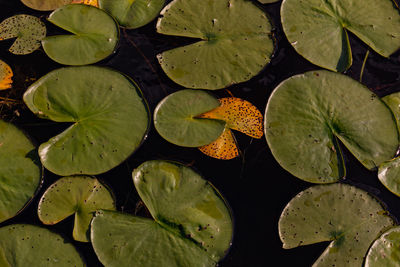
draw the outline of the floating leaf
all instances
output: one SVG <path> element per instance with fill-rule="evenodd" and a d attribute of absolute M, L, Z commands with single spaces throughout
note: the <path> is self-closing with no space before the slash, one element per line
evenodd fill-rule
<path fill-rule="evenodd" d="M 337 183 L 329 185 L 320 185 L 309 188 L 300 193 L 290 201 L 283 211 L 279 221 L 279 234 L 283 244 L 283 248 L 288 249 L 300 246 L 329 241 L 329 245 L 312 266 L 361 266 L 365 255 L 372 242 L 383 232 L 390 227 L 394 225 L 393 219 L 387 215 L 387 212 L 377 200 L 367 193 L 355 187 L 344 184 Z"/>
<path fill-rule="evenodd" d="M 30 86 L 24 96 L 25 104 L 39 117 L 59 122 L 68 122 L 72 125 L 63 132 L 44 143 L 39 148 L 39 155 L 44 166 L 49 170 L 59 175 L 66 176 L 78 174 L 88 174 L 92 175 L 105 172 L 118 165 L 131 155 L 142 142 L 146 135 L 149 124 L 149 117 L 148 108 L 137 85 L 124 75 L 110 69 L 92 66 L 62 68 L 51 72 Z"/>
<path fill-rule="evenodd" d="M 59 63 L 67 65 L 85 65 L 95 63 L 111 55 L 115 49 L 119 38 L 119 29 L 117 24 L 114 19 L 101 9 L 92 6 L 75 4 L 71 4 L 62 7 L 56 10 L 49 16 L 48 20 L 59 27 L 71 33 L 70 35 L 58 35 L 47 37 L 42 41 L 43 48 L 48 56 L 53 60 Z"/>
<path fill-rule="evenodd" d="M 137 28 L 145 25 L 152 21 L 159 13 L 164 5 L 166 0 L 99 0 L 99 6 L 113 16 L 114 16 L 121 26 L 131 29 Z"/>
<path fill-rule="evenodd" d="M 395 92 L 397 93 L 393 93 L 382 98 L 383 102 L 385 102 L 387 105 L 391 110 L 396 120 L 399 130 L 400 132 L 400 92 Z"/>
<path fill-rule="evenodd" d="M 34 145 L 21 131 L 11 124 L 0 120 L 0 223 L 17 215 L 31 200 L 40 186 L 42 177 L 41 168 L 38 164 L 38 160 Z M 0 260 L 1 263 L 1 255 Z"/>
<path fill-rule="evenodd" d="M 203 91 L 186 89 L 176 92 L 166 97 L 159 103 L 154 112 L 154 124 L 156 129 L 161 136 L 168 141 L 179 146 L 192 147 L 197 147 L 209 144 L 217 139 L 222 133 L 224 129 L 225 123 L 221 121 L 215 120 L 197 118 L 196 116 L 200 115 L 217 107 L 221 104 L 215 97 L 208 93 Z"/>
<path fill-rule="evenodd" d="M 72 0 L 21 0 L 23 4 L 33 9 L 43 11 L 47 11 L 54 10 L 64 5 L 71 3 Z"/>
<path fill-rule="evenodd" d="M 230 212 L 224 200 L 220 194 L 212 185 L 191 169 L 180 164 L 162 161 L 149 161 L 138 167 L 133 173 L 133 177 L 136 189 L 152 215 L 154 220 L 108 211 L 99 212 L 92 221 L 91 228 L 91 238 L 94 249 L 101 262 L 107 266 L 131 266 L 133 262 L 138 266 L 214 266 L 226 253 L 232 239 L 232 222 Z"/>
<path fill-rule="evenodd" d="M 400 15 L 392 0 L 365 0 L 361 1 L 345 0 L 309 0 L 305 1 L 293 0 L 286 0 L 282 2 L 281 11 L 281 18 L 284 31 L 289 41 L 298 53 L 314 64 L 335 71 L 342 72 L 351 66 L 352 62 L 352 54 L 348 36 L 348 31 L 354 34 L 375 51 L 383 56 L 388 57 L 393 53 L 400 48 Z"/>
<path fill-rule="evenodd" d="M 78 241 L 85 242 L 90 242 L 89 228 L 91 220 L 96 210 L 116 210 L 113 196 L 109 189 L 95 178 L 84 176 L 77 176 L 75 177 L 64 177 L 58 180 L 47 189 L 40 200 L 38 207 L 38 215 L 40 220 L 45 224 L 52 225 L 57 223 L 72 215 L 75 215 L 75 220 L 73 232 L 73 238 Z"/>
<path fill-rule="evenodd" d="M 63 237 L 44 228 L 26 224 L 15 224 L 0 228 L 0 266 L 24 267 L 27 266 L 41 266 L 45 267 L 50 266 L 68 267 L 72 266 L 81 267 L 86 266 L 83 260 L 72 244 L 66 241 Z"/>
<path fill-rule="evenodd" d="M 378 177 L 381 183 L 390 191 L 398 196 L 400 196 L 400 157 L 398 157 L 394 159 L 393 160 L 382 163 L 379 167 L 378 172 Z"/>
<path fill-rule="evenodd" d="M 235 158 L 240 155 L 239 154 L 239 150 L 237 146 L 236 141 L 231 130 L 229 128 L 225 128 L 223 132 L 219 138 L 213 142 L 208 145 L 200 147 L 199 148 L 200 151 L 206 155 L 215 158 L 225 160 L 229 160 Z"/>
<path fill-rule="evenodd" d="M 210 0 L 205 1 L 191 0 L 174 0 L 163 9 L 157 24 L 157 31 L 162 34 L 201 39 L 198 42 L 164 52 L 157 57 L 164 71 L 173 81 L 187 88 L 218 89 L 249 80 L 263 69 L 269 63 L 274 47 L 271 31 L 271 25 L 265 13 L 250 1 L 242 0 L 222 0 L 218 1 Z"/>
<path fill-rule="evenodd" d="M 395 266 L 398 266 L 400 261 L 400 226 L 398 226 L 390 229 L 381 235 L 372 245 L 367 254 L 364 266 L 367 267 Z"/>
<path fill-rule="evenodd" d="M 6 19 L 0 23 L 0 40 L 5 40 L 15 38 L 17 38 L 9 49 L 10 52 L 17 55 L 24 55 L 29 54 L 38 49 L 41 45 L 40 41 L 46 36 L 46 27 L 43 22 L 35 16 L 27 15 L 22 14 L 13 16 Z"/>
<path fill-rule="evenodd" d="M 72 3 L 76 3 L 81 4 L 90 5 L 95 7 L 99 7 L 99 5 L 98 0 L 72 0 Z"/>
<path fill-rule="evenodd" d="M 11 89 L 13 80 L 12 82 L 13 73 L 11 67 L 7 64 L 4 61 L 0 60 L 0 90 Z"/>
<path fill-rule="evenodd" d="M 328 183 L 335 182 L 344 176 L 345 171 L 341 150 L 337 143 L 339 139 L 353 155 L 368 169 L 372 169 L 395 155 L 399 141 L 395 122 L 390 111 L 378 97 L 361 84 L 345 75 L 324 71 L 314 71 L 294 76 L 281 83 L 273 92 L 268 102 L 265 115 L 265 130 L 266 138 L 273 155 L 282 167 L 297 177 L 306 181 L 316 183 Z"/>

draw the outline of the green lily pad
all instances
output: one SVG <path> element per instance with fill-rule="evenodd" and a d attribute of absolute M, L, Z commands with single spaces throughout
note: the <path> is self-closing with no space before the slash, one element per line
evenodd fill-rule
<path fill-rule="evenodd" d="M 137 190 L 143 201 L 149 210 L 154 220 L 108 211 L 99 212 L 92 221 L 91 228 L 91 238 L 94 249 L 101 262 L 107 266 L 131 266 L 133 262 L 138 266 L 214 266 L 226 253 L 230 246 L 233 231 L 230 211 L 221 195 L 212 185 L 191 169 L 180 164 L 163 161 L 149 161 L 138 167 L 133 173 L 133 179 Z"/>
<path fill-rule="evenodd" d="M 378 173 L 378 177 L 381 183 L 390 191 L 398 196 L 400 196 L 400 157 L 398 157 L 394 159 L 383 163 L 379 166 Z"/>
<path fill-rule="evenodd" d="M 400 262 L 400 226 L 397 226 L 390 229 L 381 235 L 372 245 L 368 252 L 364 266 L 367 267 L 379 267 L 384 266 L 388 267 L 391 266 L 396 267 L 394 266 L 399 266 Z"/>
<path fill-rule="evenodd" d="M 71 3 L 72 0 L 21 0 L 22 3 L 30 8 L 37 10 L 44 11 L 49 11 L 54 10 L 64 5 Z"/>
<path fill-rule="evenodd" d="M 341 150 L 338 145 L 338 141 L 342 142 L 351 153 L 368 169 L 373 169 L 394 156 L 398 147 L 398 135 L 395 122 L 389 109 L 379 98 L 360 83 L 344 75 L 326 71 L 314 71 L 294 76 L 282 82 L 273 92 L 268 102 L 265 114 L 264 128 L 267 141 L 274 157 L 283 168 L 302 180 L 315 183 L 330 183 L 338 181 L 345 173 Z"/>
<path fill-rule="evenodd" d="M 46 267 L 55 266 L 65 267 L 76 266 L 86 266 L 83 260 L 72 244 L 66 241 L 63 237 L 44 228 L 26 224 L 17 224 L 15 225 L 10 225 L 0 228 L 0 266 L 8 267 L 9 266 L 15 267 L 36 266 Z"/>
<path fill-rule="evenodd" d="M 391 0 L 365 0 L 361 1 L 345 0 L 309 0 L 305 1 L 293 0 L 286 0 L 282 2 L 281 11 L 281 17 L 283 29 L 289 41 L 298 53 L 314 64 L 335 71 L 342 72 L 351 66 L 352 62 L 352 54 L 348 36 L 348 31 L 354 34 L 376 52 L 385 57 L 389 57 L 393 53 L 400 48 L 400 15 L 399 11 Z"/>
<path fill-rule="evenodd" d="M 383 102 L 390 108 L 396 120 L 399 131 L 400 133 L 400 92 L 395 92 L 397 93 L 393 93 L 382 98 Z"/>
<path fill-rule="evenodd" d="M 29 15 L 22 14 L 10 17 L 6 19 L 0 23 L 0 40 L 5 40 L 15 38 L 17 38 L 9 49 L 10 52 L 17 55 L 24 55 L 29 54 L 40 48 L 41 44 L 41 40 L 46 37 L 46 27 L 43 22 L 41 22 L 39 18 Z"/>
<path fill-rule="evenodd" d="M 148 107 L 138 87 L 133 81 L 116 71 L 110 69 L 93 66 L 63 68 L 53 71 L 46 75 L 30 86 L 24 95 L 24 101 L 31 111 L 40 117 L 58 122 L 68 122 L 72 125 L 63 132 L 39 146 L 39 152 L 40 158 L 45 168 L 61 176 L 68 176 L 78 174 L 86 174 L 93 175 L 105 172 L 117 166 L 132 154 L 144 140 L 149 126 L 149 118 Z"/>
<path fill-rule="evenodd" d="M 40 186 L 42 178 L 41 168 L 35 147 L 29 139 L 21 131 L 11 124 L 0 120 L 0 223 L 17 215 L 24 207 L 28 205 Z"/>
<path fill-rule="evenodd" d="M 330 241 L 330 244 L 312 266 L 362 266 L 363 260 L 372 242 L 383 232 L 394 225 L 393 219 L 387 215 L 387 211 L 382 207 L 381 203 L 366 192 L 353 186 L 337 183 L 335 184 L 314 186 L 307 189 L 300 193 L 289 202 L 283 211 L 279 221 L 279 234 L 283 244 L 283 248 L 288 249 L 311 244 Z"/>
<path fill-rule="evenodd" d="M 45 52 L 52 60 L 65 65 L 85 65 L 95 63 L 111 55 L 115 49 L 119 38 L 119 30 L 118 25 L 113 18 L 101 9 L 89 5 L 77 4 L 71 4 L 62 7 L 56 10 L 49 16 L 48 20 L 57 26 L 71 33 L 72 34 L 50 36 L 43 39 L 42 44 Z"/>
<path fill-rule="evenodd" d="M 198 42 L 164 52 L 158 55 L 158 59 L 164 72 L 175 82 L 187 88 L 218 89 L 249 80 L 256 75 L 269 63 L 274 49 L 274 45 L 271 32 L 271 24 L 266 14 L 251 1 L 243 0 L 222 0 L 218 1 L 210 0 L 203 1 L 193 0 L 174 0 L 163 9 L 157 24 L 157 31 L 162 34 L 201 39 Z"/>
<path fill-rule="evenodd" d="M 84 176 L 64 177 L 55 182 L 45 192 L 40 200 L 38 207 L 38 215 L 40 220 L 45 224 L 52 225 L 57 223 L 72 215 L 75 215 L 75 220 L 73 232 L 73 238 L 78 241 L 85 242 L 90 242 L 89 228 L 90 224 L 96 210 L 116 210 L 113 195 L 106 186 L 95 178 Z"/>
<path fill-rule="evenodd" d="M 145 25 L 152 21 L 159 13 L 165 4 L 165 0 L 99 0 L 99 7 L 103 9 L 116 18 L 116 19 L 120 25 L 129 29 L 134 29 Z"/>
<path fill-rule="evenodd" d="M 217 98 L 204 91 L 194 90 L 187 89 L 175 92 L 162 100 L 157 106 L 154 112 L 154 124 L 156 129 L 161 136 L 168 141 L 177 145 L 187 147 L 199 147 L 209 144 L 217 139 L 221 135 L 224 130 L 225 122 L 212 119 L 196 118 L 196 117 L 221 105 Z"/>

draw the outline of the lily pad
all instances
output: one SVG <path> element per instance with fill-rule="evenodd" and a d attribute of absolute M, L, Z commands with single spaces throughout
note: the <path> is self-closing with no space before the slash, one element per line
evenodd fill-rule
<path fill-rule="evenodd" d="M 53 266 L 67 267 L 74 266 L 78 267 L 86 265 L 81 257 L 72 244 L 66 241 L 63 237 L 44 228 L 26 224 L 17 224 L 15 225 L 10 225 L 0 228 L 0 266 L 11 266 L 15 267 L 38 266 L 48 267 Z"/>
<path fill-rule="evenodd" d="M 394 225 L 393 219 L 387 215 L 387 211 L 382 207 L 381 203 L 366 192 L 353 186 L 337 183 L 329 185 L 320 185 L 309 188 L 300 193 L 290 201 L 283 211 L 279 221 L 279 234 L 283 244 L 283 248 L 288 249 L 311 244 L 323 242 L 331 242 L 328 246 L 312 266 L 362 266 L 363 260 L 372 242 L 383 232 Z"/>
<path fill-rule="evenodd" d="M 293 0 L 286 0 L 282 2 L 281 11 L 281 17 L 283 29 L 289 41 L 298 53 L 314 64 L 335 71 L 342 72 L 351 66 L 352 62 L 352 54 L 348 36 L 348 31 L 352 33 L 377 53 L 385 57 L 388 57 L 400 48 L 400 15 L 399 11 L 395 6 L 392 0 L 365 0 L 361 1 L 345 0 L 309 0 L 305 1 Z"/>
<path fill-rule="evenodd" d="M 399 266 L 400 260 L 400 226 L 398 226 L 390 229 L 381 235 L 372 245 L 368 252 L 364 266 L 367 267 L 394 266 L 392 267 Z"/>
<path fill-rule="evenodd" d="M 0 223 L 17 215 L 24 207 L 28 205 L 40 187 L 42 178 L 41 169 L 35 148 L 31 141 L 18 129 L 13 125 L 0 120 Z M 1 253 L 0 255 L 0 263 L 1 261 Z"/>
<path fill-rule="evenodd" d="M 111 55 L 115 49 L 119 38 L 119 30 L 118 25 L 113 18 L 101 9 L 89 5 L 75 4 L 71 4 L 62 7 L 56 10 L 49 16 L 48 20 L 57 26 L 71 33 L 72 34 L 50 36 L 43 39 L 42 44 L 45 52 L 52 60 L 65 65 L 85 65 L 95 63 Z"/>
<path fill-rule="evenodd" d="M 17 55 L 24 55 L 29 54 L 40 48 L 41 44 L 40 42 L 46 35 L 46 27 L 43 22 L 41 22 L 39 18 L 29 15 L 22 14 L 10 17 L 6 19 L 0 23 L 0 40 L 4 40 L 17 38 L 9 49 L 10 52 Z"/>
<path fill-rule="evenodd" d="M 398 157 L 394 159 L 383 163 L 379 166 L 378 173 L 378 177 L 381 183 L 390 191 L 398 196 L 400 196 L 400 157 Z"/>
<path fill-rule="evenodd" d="M 58 180 L 47 189 L 40 200 L 38 207 L 38 214 L 39 218 L 44 224 L 53 225 L 72 215 L 75 215 L 75 220 L 73 232 L 73 238 L 78 241 L 85 242 L 90 242 L 89 228 L 91 220 L 96 210 L 116 210 L 113 196 L 107 187 L 95 178 L 84 176 L 64 177 Z"/>
<path fill-rule="evenodd" d="M 400 133 L 400 92 L 396 92 L 388 95 L 382 98 L 383 102 L 390 108 L 396 120 L 399 131 Z"/>
<path fill-rule="evenodd" d="M 0 90 L 4 90 L 9 89 L 12 87 L 12 82 L 13 72 L 11 68 L 8 64 L 1 60 L 0 61 Z"/>
<path fill-rule="evenodd" d="M 239 150 L 237 145 L 236 140 L 232 132 L 229 128 L 225 127 L 224 131 L 218 139 L 211 143 L 204 146 L 198 148 L 202 153 L 206 155 L 217 159 L 228 160 L 235 158 L 239 156 Z"/>
<path fill-rule="evenodd" d="M 81 4 L 89 5 L 97 7 L 99 7 L 98 0 L 72 0 L 72 3 L 76 3 Z"/>
<path fill-rule="evenodd" d="M 225 123 L 221 121 L 215 120 L 198 118 L 196 117 L 219 106 L 220 102 L 213 96 L 205 91 L 191 90 L 188 89 L 175 92 L 162 100 L 157 106 L 154 112 L 154 124 L 156 129 L 161 136 L 168 141 L 179 146 L 192 147 L 197 147 L 209 144 L 217 139 L 222 133 L 224 129 Z"/>
<path fill-rule="evenodd" d="M 273 92 L 268 102 L 265 115 L 265 130 L 266 138 L 273 155 L 282 167 L 297 177 L 306 181 L 316 183 L 330 183 L 338 181 L 345 173 L 341 150 L 338 145 L 338 141 L 342 142 L 349 151 L 368 169 L 374 169 L 383 162 L 391 159 L 395 154 L 399 144 L 396 124 L 390 111 L 384 103 L 366 87 L 354 80 L 344 75 L 326 71 L 314 71 L 294 76 L 282 82 Z"/>
<path fill-rule="evenodd" d="M 108 211 L 99 212 L 92 221 L 91 230 L 91 237 L 94 249 L 101 262 L 107 266 L 130 266 L 134 263 L 139 266 L 214 266 L 226 253 L 229 248 L 232 237 L 232 221 L 230 211 L 221 195 L 212 185 L 191 169 L 180 164 L 163 161 L 149 161 L 138 167 L 133 173 L 133 177 L 136 189 L 149 210 L 154 220 Z"/>
<path fill-rule="evenodd" d="M 38 147 L 40 158 L 45 168 L 61 176 L 68 176 L 78 174 L 86 174 L 93 175 L 105 172 L 117 166 L 132 154 L 144 140 L 149 126 L 149 115 L 147 105 L 137 85 L 127 77 L 111 69 L 93 66 L 63 68 L 53 71 L 46 75 L 30 86 L 24 95 L 24 102 L 37 116 L 58 122 L 67 122 L 72 124 L 69 128 Z"/>
<path fill-rule="evenodd" d="M 64 5 L 71 3 L 72 0 L 21 0 L 22 3 L 30 8 L 37 10 L 44 11 L 49 11 L 54 10 Z"/>
<path fill-rule="evenodd" d="M 159 13 L 165 4 L 165 0 L 99 0 L 99 7 L 103 9 L 116 18 L 116 19 L 120 25 L 129 29 L 134 29 L 145 25 L 152 21 Z"/>
<path fill-rule="evenodd" d="M 187 88 L 218 89 L 249 80 L 260 72 L 270 61 L 274 48 L 270 22 L 266 14 L 251 1 L 243 0 L 222 0 L 218 1 L 210 0 L 203 1 L 193 0 L 174 0 L 161 11 L 161 16 L 157 24 L 157 31 L 162 34 L 195 38 L 201 40 L 192 44 L 166 51 L 158 55 L 158 59 L 164 72 L 175 82 Z"/>

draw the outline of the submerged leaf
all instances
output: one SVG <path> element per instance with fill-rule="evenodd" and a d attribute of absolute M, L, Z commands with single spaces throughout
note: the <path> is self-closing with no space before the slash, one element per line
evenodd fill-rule
<path fill-rule="evenodd" d="M 199 148 L 200 151 L 206 155 L 217 159 L 225 160 L 229 160 L 235 158 L 240 155 L 239 154 L 239 150 L 232 132 L 229 128 L 225 128 L 223 132 L 219 138 L 213 142 L 207 145 L 200 147 Z"/>
<path fill-rule="evenodd" d="M 40 41 L 46 36 L 46 27 L 43 22 L 40 21 L 40 19 L 34 16 L 21 14 L 13 16 L 6 19 L 0 23 L 0 40 L 5 40 L 9 39 L 16 38 L 9 50 L 12 53 L 18 55 L 24 55 L 29 54 L 38 49 L 41 45 Z"/>
<path fill-rule="evenodd" d="M 366 258 L 364 266 L 367 267 L 395 266 L 399 266 L 400 260 L 400 226 L 397 226 L 390 229 L 384 233 L 373 243 L 368 252 Z"/>
<path fill-rule="evenodd" d="M 4 61 L 0 60 L 0 90 L 11 89 L 13 80 L 12 82 L 13 73 L 11 67 L 7 64 Z"/>

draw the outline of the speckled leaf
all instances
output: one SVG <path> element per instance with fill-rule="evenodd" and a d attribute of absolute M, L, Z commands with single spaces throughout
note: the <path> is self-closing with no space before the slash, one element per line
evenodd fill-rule
<path fill-rule="evenodd" d="M 137 28 L 145 25 L 155 19 L 161 10 L 165 3 L 165 0 L 99 0 L 99 6 L 113 16 L 114 16 L 121 26 L 131 29 Z"/>
<path fill-rule="evenodd" d="M 10 225 L 0 228 L 0 266 L 9 267 L 20 267 L 33 266 L 48 267 L 52 266 L 63 267 L 69 267 L 73 266 L 80 267 L 86 266 L 83 260 L 72 244 L 59 235 L 41 227 L 25 224 L 16 224 L 14 225 Z"/>
<path fill-rule="evenodd" d="M 379 166 L 378 173 L 378 177 L 381 183 L 390 191 L 398 196 L 400 196 L 400 157 L 398 157 L 394 159 L 383 163 Z"/>
<path fill-rule="evenodd" d="M 22 3 L 30 8 L 37 10 L 43 11 L 47 11 L 54 10 L 64 5 L 71 3 L 72 0 L 21 0 Z"/>
<path fill-rule="evenodd" d="M 383 267 L 381 266 L 390 267 L 398 267 L 400 264 L 400 226 L 398 226 L 390 229 L 381 235 L 372 245 L 367 254 L 364 266 L 367 267 Z"/>
<path fill-rule="evenodd" d="M 249 80 L 263 69 L 269 63 L 274 47 L 271 31 L 271 25 L 265 13 L 251 1 L 243 0 L 206 0 L 202 1 L 194 0 L 174 0 L 163 9 L 157 24 L 157 31 L 162 34 L 201 39 L 198 42 L 164 52 L 158 55 L 158 60 L 166 74 L 175 82 L 187 88 L 218 89 Z"/>
<path fill-rule="evenodd" d="M 225 128 L 223 132 L 219 138 L 213 142 L 208 145 L 200 147 L 199 148 L 200 151 L 206 155 L 217 159 L 225 160 L 229 160 L 235 158 L 240 155 L 239 154 L 239 150 L 235 139 L 232 132 L 229 128 Z"/>
<path fill-rule="evenodd" d="M 282 82 L 273 92 L 268 102 L 265 115 L 265 130 L 266 138 L 273 155 L 282 167 L 297 177 L 306 181 L 316 183 L 328 183 L 335 182 L 344 176 L 345 169 L 340 148 L 337 143 L 339 139 L 353 155 L 368 169 L 373 169 L 383 162 L 391 159 L 395 154 L 398 147 L 398 135 L 395 122 L 389 109 L 379 98 L 360 83 L 344 75 L 326 71 L 314 71 L 294 76 Z"/>
<path fill-rule="evenodd" d="M 305 1 L 293 0 L 284 0 L 281 7 L 281 18 L 284 31 L 289 41 L 298 53 L 314 64 L 335 71 L 343 71 L 350 67 L 352 63 L 351 49 L 348 37 L 348 31 L 354 34 L 375 51 L 383 56 L 388 57 L 393 53 L 400 48 L 400 15 L 399 11 L 391 0 L 365 0 L 361 1 L 347 0 L 309 0 Z"/>
<path fill-rule="evenodd" d="M 1 60 L 0 61 L 0 90 L 4 90 L 9 89 L 12 87 L 12 82 L 13 73 L 11 68 L 8 64 Z"/>
<path fill-rule="evenodd" d="M 215 120 L 196 118 L 196 116 L 200 115 L 217 107 L 221 104 L 215 97 L 205 91 L 191 90 L 187 89 L 176 92 L 166 97 L 159 103 L 154 112 L 154 125 L 159 134 L 165 139 L 170 142 L 180 146 L 191 147 L 197 147 L 209 144 L 217 139 L 222 133 L 224 129 L 225 123 L 221 121 Z"/>
<path fill-rule="evenodd" d="M 31 200 L 40 186 L 42 177 L 41 170 L 35 147 L 32 143 L 21 131 L 11 124 L 0 120 L 0 223 L 13 217 L 21 211 Z"/>
<path fill-rule="evenodd" d="M 43 47 L 47 55 L 56 62 L 67 65 L 85 65 L 95 63 L 107 57 L 113 53 L 119 39 L 119 32 L 118 25 L 112 17 L 102 10 L 93 6 L 78 4 L 71 4 L 62 7 L 56 10 L 49 16 L 48 20 L 57 26 L 71 33 L 66 35 L 58 35 L 46 37 L 42 42 Z"/>
<path fill-rule="evenodd" d="M 10 52 L 17 55 L 24 55 L 29 54 L 38 49 L 41 45 L 40 41 L 46 36 L 46 27 L 43 22 L 40 21 L 40 19 L 34 16 L 21 14 L 10 17 L 6 19 L 0 23 L 0 40 L 5 40 L 15 38 L 17 38 L 9 49 Z"/>
<path fill-rule="evenodd" d="M 70 177 L 64 177 L 58 180 L 47 189 L 40 200 L 38 207 L 38 215 L 40 220 L 45 224 L 52 225 L 57 223 L 72 215 L 75 215 L 75 219 L 73 233 L 73 238 L 78 241 L 85 242 L 90 242 L 89 226 L 96 210 L 115 210 L 114 197 L 107 187 L 95 178 L 84 176 L 72 176 Z"/>
<path fill-rule="evenodd" d="M 24 101 L 31 111 L 40 117 L 58 122 L 69 122 L 71 126 L 39 147 L 39 155 L 44 166 L 49 170 L 59 175 L 66 176 L 78 174 L 97 174 L 105 172 L 118 165 L 131 155 L 142 142 L 146 135 L 149 124 L 149 117 L 148 108 L 137 85 L 124 75 L 110 69 L 93 66 L 63 68 L 53 71 L 46 75 L 30 86 L 24 96 Z"/>
<path fill-rule="evenodd" d="M 381 203 L 366 192 L 353 186 L 337 183 L 329 185 L 320 185 L 309 188 L 300 193 L 289 202 L 283 211 L 279 221 L 279 234 L 283 244 L 283 248 L 288 249 L 300 246 L 323 242 L 330 242 L 330 244 L 312 266 L 362 266 L 363 260 L 366 253 L 372 242 L 383 232 L 394 225 L 393 219 L 387 215 L 387 211 L 382 207 Z"/>

